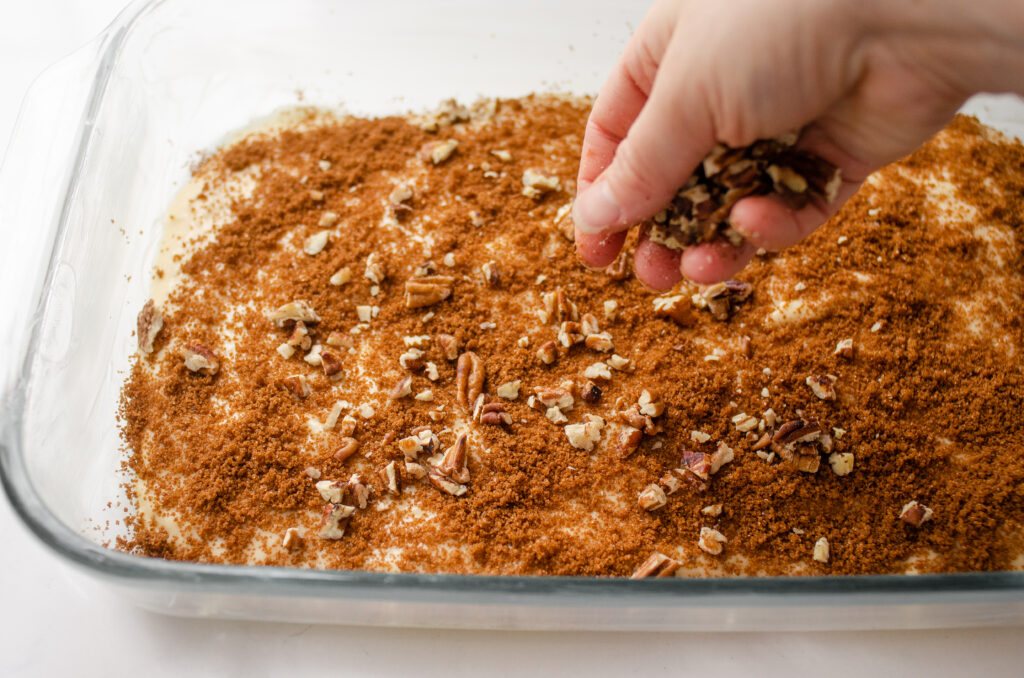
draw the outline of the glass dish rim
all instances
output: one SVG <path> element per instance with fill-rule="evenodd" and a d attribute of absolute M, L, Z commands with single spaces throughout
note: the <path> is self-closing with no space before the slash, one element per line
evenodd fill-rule
<path fill-rule="evenodd" d="M 17 516 L 43 544 L 70 562 L 100 577 L 131 585 L 159 584 L 242 594 L 258 592 L 269 595 L 299 594 L 339 597 L 360 589 L 391 597 L 400 592 L 422 598 L 431 594 L 565 596 L 582 599 L 599 596 L 616 596 L 626 603 L 652 595 L 660 602 L 680 602 L 685 598 L 726 597 L 739 600 L 752 594 L 777 599 L 820 594 L 847 600 L 866 594 L 903 594 L 914 598 L 939 594 L 1002 594 L 1001 600 L 1024 599 L 1024 572 L 1002 571 L 912 575 L 811 575 L 760 577 L 685 577 L 636 581 L 629 578 L 401 573 L 309 569 L 272 566 L 220 565 L 166 560 L 132 555 L 96 544 L 63 523 L 48 509 L 29 477 L 23 454 L 23 415 L 26 402 L 25 386 L 32 375 L 32 361 L 26 351 L 21 359 L 15 386 L 5 396 L 4 428 L 0 448 L 0 482 Z M 62 197 L 42 287 L 34 304 L 33 318 L 39 319 L 47 311 L 46 294 L 53 282 L 56 258 L 66 231 L 70 207 L 92 139 L 91 122 L 102 102 L 112 73 L 130 32 L 146 14 L 171 0 L 137 0 L 125 8 L 99 37 L 100 47 L 95 58 L 95 71 L 71 151 L 72 164 L 61 188 Z M 29 346 L 35 343 L 41 330 L 40 322 L 33 322 Z"/>

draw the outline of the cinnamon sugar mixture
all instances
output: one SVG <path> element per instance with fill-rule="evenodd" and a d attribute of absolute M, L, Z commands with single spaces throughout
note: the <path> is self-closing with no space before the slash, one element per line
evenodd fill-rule
<path fill-rule="evenodd" d="M 172 219 L 151 307 L 140 319 L 140 354 L 124 387 L 121 416 L 128 457 L 126 475 L 137 509 L 128 552 L 180 560 L 417 572 L 576 575 L 828 574 L 992 570 L 1024 568 L 1024 384 L 1022 362 L 1024 149 L 963 116 L 913 156 L 879 171 L 834 219 L 802 244 L 777 255 L 761 255 L 729 285 L 655 295 L 633 278 L 628 257 L 606 271 L 585 270 L 576 259 L 567 216 L 589 102 L 551 95 L 459 107 L 449 104 L 432 117 L 338 118 L 308 110 L 220 150 L 199 166 Z"/>

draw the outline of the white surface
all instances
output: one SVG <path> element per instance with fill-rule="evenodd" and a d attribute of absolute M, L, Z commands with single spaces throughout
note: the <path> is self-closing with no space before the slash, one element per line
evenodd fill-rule
<path fill-rule="evenodd" d="M 816 674 L 828 676 L 1020 676 L 1023 656 L 1021 629 L 787 634 L 657 634 L 446 632 L 201 621 L 162 617 L 134 609 L 63 565 L 20 525 L 5 500 L 0 503 L 0 676 L 113 676 L 136 672 L 151 675 L 306 675 L 314 672 L 335 675 L 428 676 L 573 675 L 669 675 L 760 676 Z M 40 0 L 30 3 L 2 0 L 0 28 L 0 147 L 6 145 L 23 92 L 40 70 L 101 30 L 122 6 L 123 0 Z"/>

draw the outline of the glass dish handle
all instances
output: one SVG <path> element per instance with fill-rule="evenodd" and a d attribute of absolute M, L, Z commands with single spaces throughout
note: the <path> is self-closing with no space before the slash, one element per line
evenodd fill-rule
<path fill-rule="evenodd" d="M 84 153 L 82 146 L 83 133 L 93 121 L 96 92 L 109 66 L 98 59 L 110 35 L 104 33 L 48 68 L 32 83 L 24 98 L 0 168 L 0 316 L 0 411 L 5 415 L 13 410 L 9 405 L 18 392 L 27 355 L 28 343 L 40 322 L 40 310 L 51 273 L 51 258 L 59 225 L 64 216 L 66 189 Z"/>

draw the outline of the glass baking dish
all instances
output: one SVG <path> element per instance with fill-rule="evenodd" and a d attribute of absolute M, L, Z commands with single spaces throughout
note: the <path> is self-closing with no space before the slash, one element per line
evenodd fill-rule
<path fill-rule="evenodd" d="M 29 93 L 0 175 L 0 219 L 5 239 L 0 270 L 4 285 L 2 449 L 0 475 L 8 497 L 25 524 L 57 554 L 147 609 L 179 615 L 314 622 L 478 628 L 703 630 L 913 628 L 1021 623 L 1024 619 L 1024 573 L 895 576 L 646 580 L 428 575 L 203 565 L 129 556 L 101 545 L 116 535 L 124 507 L 118 471 L 122 453 L 115 418 L 121 381 L 132 353 L 135 316 L 145 299 L 162 216 L 200 150 L 214 148 L 227 133 L 275 110 L 299 103 L 376 114 L 427 108 L 448 97 L 514 96 L 540 90 L 595 92 L 645 10 L 646 2 L 611 1 L 484 3 L 467 0 L 353 2 L 156 0 L 132 4 L 100 37 L 43 74 Z M 970 109 L 1006 131 L 1021 134 L 1024 108 L 1012 98 L 974 100 Z"/>

